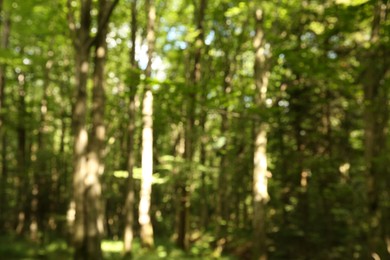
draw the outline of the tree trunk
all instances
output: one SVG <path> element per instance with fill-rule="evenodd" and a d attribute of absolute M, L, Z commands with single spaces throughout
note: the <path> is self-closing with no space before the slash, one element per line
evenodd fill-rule
<path fill-rule="evenodd" d="M 73 226 L 73 239 L 75 250 L 74 259 L 102 259 L 100 244 L 103 227 L 103 209 L 101 201 L 101 187 L 99 176 L 103 171 L 102 157 L 103 153 L 105 135 L 104 118 L 104 68 L 107 49 L 105 44 L 108 21 L 118 0 L 111 1 L 99 0 L 98 6 L 97 35 L 91 39 L 90 32 L 92 20 L 91 14 L 92 8 L 92 0 L 81 0 L 79 26 L 77 27 L 70 0 L 68 0 L 68 23 L 75 50 L 76 62 L 76 94 L 72 117 L 74 136 L 74 143 L 73 182 L 75 213 L 75 220 Z M 86 121 L 87 109 L 87 84 L 89 68 L 90 52 L 92 46 L 95 46 L 95 52 L 93 80 L 92 115 L 92 130 L 89 144 Z"/>
<path fill-rule="evenodd" d="M 86 235 L 85 232 L 85 225 L 86 221 L 85 216 L 85 203 L 84 199 L 85 193 L 85 185 L 87 166 L 87 157 L 88 135 L 86 127 L 87 97 L 86 88 L 88 68 L 89 66 L 89 48 L 78 48 L 76 64 L 76 82 L 77 94 L 72 117 L 73 124 L 74 140 L 74 151 L 73 174 L 73 185 L 75 209 L 75 218 L 73 236 L 75 247 L 75 259 L 84 259 L 82 255 L 85 255 L 86 246 L 84 240 Z"/>
<path fill-rule="evenodd" d="M 132 85 L 129 86 L 130 90 L 130 96 L 128 112 L 129 116 L 128 129 L 128 146 L 127 169 L 129 174 L 127 182 L 127 192 L 126 199 L 124 207 L 125 215 L 124 246 L 124 254 L 127 256 L 131 256 L 132 248 L 133 237 L 134 211 L 134 188 L 133 169 L 135 165 L 134 146 L 134 140 L 136 121 L 135 114 L 136 116 L 136 111 L 135 96 L 136 96 L 138 80 L 135 79 L 138 77 L 138 73 L 136 71 L 138 67 L 136 63 L 135 56 L 136 48 L 137 22 L 137 0 L 133 0 L 131 4 L 131 41 L 130 60 Z"/>
<path fill-rule="evenodd" d="M 141 242 L 144 247 L 153 247 L 154 243 L 153 233 L 153 229 L 150 216 L 151 194 L 152 190 L 153 168 L 153 95 L 151 89 L 150 83 L 146 83 L 146 89 L 143 102 L 143 121 L 142 144 L 142 174 L 139 209 L 139 221 L 141 228 L 140 234 L 141 238 Z M 151 78 L 153 55 L 154 50 L 155 34 L 154 29 L 156 14 L 154 3 L 154 0 L 148 0 L 146 3 L 148 16 L 147 27 L 148 60 L 148 62 L 145 74 L 147 79 Z"/>
<path fill-rule="evenodd" d="M 378 259 L 386 258 L 389 253 L 389 248 L 386 244 L 390 241 L 384 218 L 388 215 L 389 209 L 386 205 L 388 201 L 388 170 L 386 166 L 388 162 L 386 155 L 388 153 L 386 145 L 387 128 L 389 115 L 388 106 L 384 105 L 388 100 L 388 92 L 387 87 L 384 83 L 389 64 L 389 48 L 380 39 L 386 19 L 388 11 L 388 5 L 383 1 L 377 1 L 374 7 L 374 15 L 372 24 L 370 41 L 372 48 L 362 60 L 364 65 L 361 77 L 361 81 L 364 91 L 365 104 L 364 109 L 364 153 L 366 165 L 367 191 L 367 207 L 369 231 L 367 235 L 368 251 L 367 257 Z"/>
<path fill-rule="evenodd" d="M 73 241 L 75 250 L 74 255 L 74 260 L 88 259 L 86 235 L 86 223 L 87 219 L 85 214 L 86 208 L 85 194 L 86 190 L 85 184 L 87 171 L 87 158 L 88 136 L 86 125 L 87 103 L 87 89 L 86 89 L 88 77 L 90 57 L 90 46 L 88 43 L 90 39 L 89 32 L 91 24 L 91 17 L 90 13 L 92 6 L 92 0 L 81 1 L 80 20 L 80 27 L 76 29 L 76 20 L 75 22 L 72 15 L 70 0 L 68 2 L 68 17 L 69 27 L 73 36 L 73 41 L 75 52 L 75 77 L 76 91 L 72 114 L 72 122 L 74 138 L 73 181 L 73 195 L 75 218 L 72 224 L 73 232 Z"/>
<path fill-rule="evenodd" d="M 266 213 L 265 206 L 269 198 L 268 193 L 267 158 L 266 152 L 267 142 L 267 122 L 264 120 L 255 124 L 255 136 L 254 159 L 253 186 L 253 211 L 254 253 L 254 259 L 259 259 L 263 260 L 267 259 L 266 223 Z M 255 9 L 255 17 L 256 33 L 254 39 L 255 56 L 254 73 L 254 77 L 256 92 L 255 102 L 260 112 L 264 115 L 265 113 L 265 107 L 266 95 L 268 84 L 269 72 L 267 66 L 267 59 L 265 55 L 265 44 L 263 26 L 263 11 L 260 9 Z"/>
<path fill-rule="evenodd" d="M 174 167 L 172 171 L 172 175 L 175 180 L 173 187 L 171 196 L 172 196 L 175 207 L 174 206 L 175 212 L 175 217 L 173 225 L 175 228 L 175 241 L 178 242 L 178 237 L 180 233 L 180 227 L 179 225 L 182 212 L 182 206 L 181 208 L 182 203 L 181 201 L 182 197 L 180 196 L 180 192 L 182 181 L 181 169 L 178 169 L 178 167 Z M 176 126 L 175 136 L 174 140 L 175 140 L 172 153 L 175 158 L 184 158 L 184 149 L 185 151 L 184 144 L 185 144 L 184 137 L 184 128 L 181 124 Z"/>
<path fill-rule="evenodd" d="M 38 242 L 38 234 L 39 230 L 43 231 L 43 225 L 45 217 L 44 213 L 47 212 L 48 202 L 48 194 L 43 191 L 49 187 L 48 180 L 50 179 L 46 177 L 48 167 L 47 166 L 46 141 L 47 119 L 47 102 L 49 82 L 49 73 L 53 62 L 51 61 L 49 56 L 49 60 L 43 65 L 44 77 L 43 93 L 40 106 L 40 119 L 38 133 L 38 139 L 36 152 L 37 154 L 37 158 L 33 175 L 33 180 L 31 192 L 32 201 L 31 202 L 31 211 L 30 234 L 30 239 L 35 242 Z"/>
<path fill-rule="evenodd" d="M 100 32 L 95 39 L 93 84 L 91 120 L 92 127 L 88 144 L 87 167 L 87 171 L 84 182 L 85 188 L 85 218 L 86 224 L 85 228 L 86 238 L 87 254 L 89 258 L 98 259 L 102 259 L 102 254 L 100 244 L 104 229 L 103 225 L 104 221 L 104 211 L 101 196 L 102 190 L 100 178 L 104 171 L 103 152 L 104 154 L 105 133 L 106 131 L 104 123 L 105 96 L 104 83 L 104 73 L 107 49 L 106 44 L 107 25 L 99 28 Z M 107 4 L 106 0 L 100 0 L 99 4 L 98 25 L 102 21 Z"/>
<path fill-rule="evenodd" d="M 187 114 L 185 130 L 185 148 L 184 155 L 187 166 L 185 168 L 184 177 L 179 186 L 180 205 L 180 216 L 178 220 L 178 235 L 176 243 L 182 249 L 187 250 L 189 246 L 190 207 L 190 197 L 189 188 L 187 182 L 188 177 L 193 175 L 192 168 L 193 159 L 195 148 L 195 136 L 194 132 L 195 120 L 195 114 L 197 99 L 196 95 L 201 82 L 201 65 L 202 51 L 204 44 L 204 18 L 207 5 L 207 0 L 199 0 L 199 4 L 197 8 L 195 8 L 194 15 L 197 29 L 199 33 L 194 42 L 194 57 L 193 55 L 194 62 L 190 77 L 190 87 L 186 110 Z"/>
<path fill-rule="evenodd" d="M 1 156 L 0 160 L 2 165 L 0 169 L 0 231 L 5 230 L 7 225 L 6 216 L 7 209 L 6 205 L 7 197 L 8 167 L 6 155 L 7 155 L 7 141 L 5 123 L 5 99 L 6 77 L 5 73 L 6 68 L 5 65 L 0 65 L 0 142 L 0 146 Z M 8 48 L 9 37 L 10 31 L 10 19 L 3 12 L 3 1 L 1 0 L 0 7 L 0 14 L 2 14 L 0 21 L 0 26 L 1 40 L 0 45 L 2 49 Z"/>
<path fill-rule="evenodd" d="M 24 233 L 26 227 L 27 215 L 28 208 L 27 205 L 27 193 L 25 192 L 28 188 L 27 162 L 26 145 L 27 139 L 26 137 L 27 133 L 25 121 L 26 119 L 26 102 L 25 98 L 26 96 L 25 75 L 22 73 L 18 73 L 17 76 L 19 86 L 18 93 L 18 111 L 19 109 L 18 120 L 17 132 L 18 140 L 17 138 L 18 147 L 17 158 L 18 172 L 16 180 L 16 188 L 18 195 L 17 204 L 18 202 L 16 234 L 21 235 Z"/>
<path fill-rule="evenodd" d="M 207 174 L 205 169 L 207 168 L 206 164 L 207 158 L 207 154 L 206 147 L 208 138 L 206 132 L 207 108 L 206 104 L 207 98 L 207 88 L 206 84 L 202 83 L 201 86 L 201 98 L 200 102 L 201 104 L 200 127 L 201 132 L 200 137 L 200 164 L 203 168 L 201 172 L 201 183 L 200 192 L 201 196 L 200 201 L 200 216 L 199 229 L 205 231 L 207 230 L 209 217 L 208 192 L 206 178 Z"/>
<path fill-rule="evenodd" d="M 228 132 L 230 124 L 229 112 L 226 106 L 222 111 L 221 117 L 220 136 L 225 138 L 223 147 L 221 147 L 221 156 L 219 169 L 218 182 L 218 192 L 217 215 L 218 219 L 217 228 L 217 235 L 218 239 L 225 239 L 227 235 L 226 231 L 227 232 L 230 210 L 227 206 L 230 204 L 228 200 L 229 194 L 229 175 L 231 172 L 229 169 L 228 159 L 229 147 L 231 141 L 228 136 Z M 223 84 L 224 92 L 224 96 L 228 97 L 231 91 L 231 79 L 232 75 L 231 62 L 227 54 L 224 72 L 224 80 Z"/>
<path fill-rule="evenodd" d="M 140 195 L 139 214 L 139 221 L 141 228 L 141 242 L 143 246 L 148 247 L 153 247 L 154 242 L 153 235 L 153 229 L 150 216 L 150 209 L 151 199 L 153 172 L 153 137 L 152 118 L 153 112 L 152 108 L 153 104 L 153 96 L 151 90 L 147 90 L 144 97 L 143 106 L 143 119 L 142 148 L 142 175 Z"/>

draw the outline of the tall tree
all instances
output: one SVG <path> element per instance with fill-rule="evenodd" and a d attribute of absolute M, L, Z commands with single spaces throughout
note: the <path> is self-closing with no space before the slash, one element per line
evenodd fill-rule
<path fill-rule="evenodd" d="M 92 0 L 86 0 L 80 1 L 79 22 L 75 21 L 74 12 L 72 6 L 72 0 L 67 0 L 68 12 L 68 25 L 71 32 L 72 41 L 75 52 L 75 94 L 72 115 L 72 123 L 74 139 L 73 182 L 74 196 L 73 194 L 75 217 L 73 228 L 73 241 L 75 248 L 75 259 L 87 259 L 88 253 L 86 241 L 87 237 L 85 227 L 86 222 L 84 192 L 85 194 L 85 184 L 87 156 L 88 136 L 86 125 L 87 103 L 87 84 L 90 59 L 91 40 L 90 38 L 91 16 Z M 98 257 L 100 258 L 100 250 L 98 250 Z"/>
<path fill-rule="evenodd" d="M 150 211 L 152 187 L 153 175 L 153 95 L 151 87 L 152 65 L 154 52 L 155 38 L 155 25 L 156 13 L 154 0 L 146 0 L 147 14 L 147 41 L 148 49 L 147 51 L 148 61 L 145 73 L 147 81 L 145 87 L 145 92 L 143 102 L 142 114 L 143 118 L 142 145 L 142 175 L 140 195 L 139 214 L 139 222 L 141 226 L 141 243 L 146 247 L 153 247 L 154 243 L 153 232 L 153 228 L 150 216 Z"/>
<path fill-rule="evenodd" d="M 197 31 L 197 35 L 194 39 L 193 46 L 192 66 L 188 84 L 190 88 L 188 94 L 186 108 L 185 137 L 185 145 L 184 158 L 186 162 L 186 166 L 182 174 L 184 175 L 179 186 L 179 195 L 181 198 L 178 220 L 178 228 L 177 245 L 183 249 L 188 249 L 189 243 L 189 236 L 190 214 L 189 216 L 190 201 L 189 186 L 188 188 L 187 178 L 193 174 L 193 163 L 195 148 L 195 123 L 196 115 L 195 115 L 197 103 L 197 93 L 200 88 L 202 68 L 201 67 L 201 62 L 204 43 L 204 19 L 207 6 L 207 0 L 199 0 L 195 6 L 194 11 L 195 26 Z"/>
<path fill-rule="evenodd" d="M 369 226 L 370 232 L 367 233 L 369 256 L 375 259 L 380 259 L 388 253 L 388 243 L 389 235 L 386 230 L 386 226 L 384 218 L 388 217 L 389 207 L 385 205 L 389 198 L 386 191 L 389 172 L 387 168 L 388 160 L 385 155 L 388 151 L 386 145 L 386 140 L 389 115 L 389 108 L 386 104 L 389 96 L 388 86 L 384 83 L 388 74 L 390 62 L 388 57 L 390 54 L 389 42 L 385 40 L 386 29 L 385 28 L 389 10 L 389 4 L 385 1 L 374 1 L 371 30 L 369 42 L 371 47 L 362 58 L 363 68 L 360 78 L 363 86 L 365 103 L 364 110 L 364 151 L 367 188 L 367 207 Z"/>
<path fill-rule="evenodd" d="M 136 107 L 135 100 L 137 91 L 138 77 L 138 66 L 135 58 L 136 54 L 137 21 L 137 0 L 133 0 L 131 3 L 131 21 L 130 25 L 131 31 L 131 46 L 129 58 L 130 64 L 130 76 L 131 81 L 129 86 L 130 90 L 130 94 L 128 110 L 129 119 L 128 126 L 128 144 L 127 167 L 128 174 L 126 199 L 124 208 L 125 212 L 124 248 L 125 255 L 130 255 L 132 250 L 132 245 L 134 234 L 133 228 L 134 220 L 134 185 L 133 170 L 135 166 L 135 160 L 134 139 L 136 123 Z"/>
<path fill-rule="evenodd" d="M 74 138 L 73 186 L 74 190 L 75 216 L 73 239 L 75 250 L 74 259 L 102 259 L 100 244 L 103 226 L 101 199 L 101 187 L 99 175 L 102 170 L 102 152 L 105 136 L 105 130 L 103 122 L 104 112 L 104 66 L 106 54 L 106 38 L 108 22 L 114 8 L 119 0 L 110 1 L 100 0 L 98 4 L 99 8 L 96 34 L 93 38 L 90 34 L 92 22 L 91 12 L 93 8 L 91 0 L 80 0 L 79 21 L 75 20 L 72 1 L 68 0 L 68 23 L 75 52 L 75 70 L 76 92 L 72 115 Z M 94 74 L 93 83 L 92 132 L 89 144 L 86 121 L 87 109 L 87 85 L 91 51 L 91 47 L 95 47 Z"/>
<path fill-rule="evenodd" d="M 48 121 L 47 123 L 48 101 L 48 95 L 50 83 L 50 75 L 53 64 L 52 58 L 53 52 L 49 49 L 47 60 L 42 66 L 42 70 L 44 71 L 44 76 L 43 91 L 40 106 L 40 114 L 37 145 L 37 159 L 36 161 L 33 175 L 31 195 L 31 211 L 30 236 L 31 240 L 36 242 L 38 241 L 39 231 L 43 231 L 43 227 L 45 218 L 45 214 L 48 210 L 47 192 L 45 192 L 45 189 L 50 186 L 48 178 L 46 178 L 48 166 L 47 137 Z"/>
<path fill-rule="evenodd" d="M 17 220 L 16 233 L 21 236 L 25 231 L 27 218 L 27 202 L 28 200 L 27 195 L 24 191 L 28 189 L 28 169 L 27 165 L 28 161 L 27 146 L 27 141 L 26 116 L 26 78 L 24 72 L 20 71 L 20 73 L 17 73 L 18 87 L 18 119 L 17 132 L 18 150 L 17 148 L 18 173 L 16 183 L 18 194 L 18 201 Z"/>
<path fill-rule="evenodd" d="M 264 15 L 263 10 L 259 7 L 257 5 L 254 11 L 255 25 L 255 34 L 253 42 L 253 46 L 255 51 L 254 72 L 255 92 L 256 90 L 255 103 L 261 116 L 261 122 L 256 121 L 255 126 L 254 160 L 253 179 L 253 217 L 254 247 L 253 246 L 254 259 L 259 259 L 263 260 L 267 259 L 266 213 L 265 205 L 269 199 L 268 190 L 267 157 L 266 151 L 267 145 L 267 130 L 268 124 L 265 118 L 266 100 L 266 96 L 270 72 L 269 71 L 265 47 L 264 25 Z"/>
<path fill-rule="evenodd" d="M 0 230 L 4 229 L 6 207 L 5 207 L 7 199 L 7 192 L 6 192 L 8 177 L 7 151 L 7 141 L 5 125 L 5 115 L 6 75 L 6 67 L 4 64 L 0 64 L 0 159 L 1 163 L 0 172 L 0 220 Z M 1 0 L 0 5 L 0 29 L 1 39 L 0 45 L 1 49 L 7 49 L 8 47 L 10 31 L 10 18 L 3 9 L 3 0 Z"/>

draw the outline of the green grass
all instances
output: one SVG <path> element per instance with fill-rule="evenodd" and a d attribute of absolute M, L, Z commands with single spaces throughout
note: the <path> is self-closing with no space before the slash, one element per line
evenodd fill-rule
<path fill-rule="evenodd" d="M 230 260 L 234 260 L 234 258 L 226 256 L 219 257 L 213 256 L 214 252 L 210 248 L 206 248 L 204 244 L 200 243 L 196 244 L 186 253 L 179 249 L 174 246 L 170 241 L 164 240 L 157 240 L 156 243 L 155 248 L 151 250 L 141 248 L 139 241 L 136 240 L 133 245 L 133 260 L 157 260 L 161 259 L 184 260 L 202 260 L 215 259 Z M 123 245 L 122 241 L 116 241 L 106 240 L 102 242 L 102 246 L 104 257 L 104 259 L 122 259 L 122 251 Z"/>
<path fill-rule="evenodd" d="M 12 260 L 16 259 L 27 260 L 39 259 L 58 260 L 65 260 L 70 259 L 71 254 L 71 250 L 67 246 L 65 242 L 60 240 L 53 241 L 47 244 L 43 245 L 39 245 L 17 237 L 13 236 L 0 236 L 0 259 Z"/>
<path fill-rule="evenodd" d="M 41 259 L 50 260 L 67 260 L 72 259 L 72 249 L 68 247 L 65 241 L 61 240 L 54 240 L 42 245 L 32 243 L 27 240 L 14 237 L 15 236 L 0 236 L 0 259 L 9 260 L 37 260 Z M 213 251 L 204 244 L 200 243 L 195 244 L 189 251 L 188 253 L 185 253 L 174 246 L 170 241 L 162 240 L 157 240 L 155 248 L 151 250 L 147 250 L 141 247 L 139 241 L 136 240 L 133 245 L 133 260 L 156 260 L 161 259 L 184 260 L 204 260 L 213 259 L 232 260 L 235 258 L 227 257 L 219 257 L 213 256 Z M 102 243 L 102 248 L 104 259 L 111 260 L 123 260 L 122 251 L 123 243 L 120 241 L 104 240 Z"/>

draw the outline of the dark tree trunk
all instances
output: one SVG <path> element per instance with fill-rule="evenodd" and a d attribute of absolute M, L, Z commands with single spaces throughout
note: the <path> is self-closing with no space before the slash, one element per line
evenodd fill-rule
<path fill-rule="evenodd" d="M 0 160 L 1 164 L 0 173 L 0 231 L 6 230 L 8 225 L 7 216 L 8 209 L 6 205 L 7 197 L 8 168 L 7 157 L 7 137 L 5 123 L 6 118 L 5 117 L 5 100 L 6 91 L 5 93 L 6 85 L 6 65 L 0 65 L 0 152 L 1 155 Z M 3 1 L 1 0 L 0 5 L 0 14 L 2 14 L 0 21 L 1 42 L 0 43 L 1 48 L 6 49 L 8 46 L 10 31 L 10 19 L 7 15 L 3 13 Z"/>
<path fill-rule="evenodd" d="M 190 196 L 187 179 L 191 177 L 193 173 L 192 165 L 195 148 L 195 114 L 197 102 L 197 97 L 196 95 L 201 82 L 201 61 L 204 42 L 204 18 L 207 5 L 207 0 L 200 0 L 194 14 L 196 27 L 199 32 L 198 36 L 195 38 L 193 58 L 193 67 L 190 75 L 189 84 L 191 86 L 187 100 L 185 134 L 185 147 L 184 156 L 187 166 L 184 170 L 183 175 L 185 176 L 179 186 L 180 206 L 178 224 L 178 230 L 177 245 L 182 249 L 187 250 L 189 246 L 190 206 Z"/>
<path fill-rule="evenodd" d="M 16 231 L 17 235 L 22 235 L 26 231 L 26 227 L 28 210 L 28 204 L 27 206 L 28 197 L 27 193 L 24 191 L 28 190 L 28 183 L 27 160 L 26 150 L 27 148 L 26 144 L 27 140 L 26 139 L 27 131 L 25 122 L 26 116 L 26 107 L 25 94 L 26 96 L 25 75 L 22 73 L 17 74 L 19 87 L 18 92 L 18 108 L 19 112 L 18 116 L 17 137 L 18 143 L 17 158 L 18 172 L 16 180 L 16 188 L 18 196 L 17 222 Z"/>
<path fill-rule="evenodd" d="M 133 170 L 135 166 L 135 152 L 134 147 L 136 120 L 136 111 L 135 96 L 136 98 L 138 80 L 139 76 L 137 72 L 138 67 L 135 59 L 136 49 L 137 23 L 137 0 L 133 0 L 131 4 L 131 38 L 130 61 L 131 78 L 132 82 L 130 86 L 130 95 L 128 111 L 129 116 L 128 129 L 128 141 L 127 170 L 129 174 L 127 181 L 127 193 L 124 207 L 125 219 L 124 242 L 124 252 L 126 256 L 131 256 L 132 250 L 132 245 L 134 234 L 133 228 L 134 222 L 134 207 L 135 201 L 134 188 Z"/>
<path fill-rule="evenodd" d="M 388 177 L 389 173 L 386 166 L 389 163 L 386 155 L 388 152 L 386 145 L 387 128 L 389 116 L 388 106 L 384 105 L 388 100 L 389 93 L 384 80 L 388 71 L 390 50 L 388 46 L 380 40 L 388 13 L 388 5 L 383 1 L 377 0 L 373 8 L 374 12 L 372 25 L 370 42 L 372 47 L 362 59 L 363 69 L 360 79 L 364 92 L 364 153 L 366 166 L 365 168 L 367 188 L 367 207 L 369 231 L 367 235 L 368 251 L 366 257 L 371 257 L 377 259 L 387 258 L 388 250 L 389 236 L 385 216 L 389 216 L 389 207 L 386 205 L 389 199 L 388 192 Z"/>

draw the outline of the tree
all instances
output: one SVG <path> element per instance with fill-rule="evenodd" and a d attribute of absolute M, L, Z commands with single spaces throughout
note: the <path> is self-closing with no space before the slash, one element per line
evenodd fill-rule
<path fill-rule="evenodd" d="M 198 4 L 194 9 L 195 26 L 196 26 L 197 35 L 194 39 L 193 46 L 193 66 L 188 81 L 189 86 L 188 95 L 186 102 L 186 117 L 184 139 L 184 157 L 186 164 L 183 174 L 184 175 L 179 186 L 180 201 L 178 221 L 178 228 L 177 245 L 183 249 L 188 249 L 189 245 L 189 239 L 190 211 L 189 212 L 190 204 L 190 198 L 189 189 L 187 181 L 188 177 L 194 174 L 193 170 L 194 162 L 195 144 L 196 136 L 194 132 L 195 130 L 195 124 L 196 114 L 195 114 L 197 103 L 197 93 L 200 88 L 202 74 L 201 63 L 202 54 L 204 43 L 204 18 L 207 7 L 207 0 L 199 0 Z"/>
<path fill-rule="evenodd" d="M 153 177 L 153 96 L 150 82 L 146 82 L 145 91 L 143 102 L 143 110 L 142 108 L 143 118 L 142 145 L 142 175 L 140 195 L 139 214 L 139 222 L 141 226 L 141 238 L 142 244 L 146 247 L 154 247 L 153 228 L 150 216 L 151 197 Z M 152 73 L 152 66 L 155 41 L 155 26 L 156 12 L 154 2 L 153 0 L 149 0 L 146 2 L 147 10 L 147 16 L 148 20 L 147 25 L 147 38 L 148 52 L 147 50 L 148 60 L 147 67 L 145 73 L 146 78 L 150 81 Z"/>
<path fill-rule="evenodd" d="M 114 8 L 118 0 L 110 2 L 103 0 L 99 0 L 99 11 L 97 23 L 97 34 L 92 38 L 90 34 L 92 19 L 91 13 L 92 9 L 92 0 L 84 0 L 80 2 L 79 22 L 75 21 L 72 5 L 72 1 L 68 0 L 68 23 L 70 30 L 75 52 L 75 67 L 76 95 L 73 110 L 74 152 L 74 162 L 73 179 L 75 210 L 76 216 L 74 226 L 74 235 L 73 240 L 75 247 L 74 259 L 102 259 L 100 243 L 103 230 L 101 199 L 101 187 L 99 179 L 100 172 L 102 171 L 102 152 L 105 135 L 105 131 L 103 123 L 104 107 L 104 91 L 103 86 L 104 66 L 106 51 L 105 42 L 107 31 L 108 22 Z M 90 58 L 90 51 L 93 46 L 95 47 L 94 74 L 94 83 L 92 115 L 92 131 L 90 141 L 89 139 L 86 125 L 87 105 L 87 86 Z"/>
<path fill-rule="evenodd" d="M 387 159 L 383 154 L 387 152 L 386 141 L 386 126 L 388 125 L 389 113 L 389 109 L 386 103 L 390 93 L 384 84 L 390 63 L 388 57 L 390 49 L 387 42 L 383 41 L 385 29 L 383 29 L 388 12 L 389 5 L 382 1 L 375 1 L 373 8 L 373 15 L 369 42 L 371 47 L 362 58 L 363 64 L 360 80 L 364 90 L 364 141 L 365 147 L 364 152 L 367 189 L 367 206 L 369 231 L 367 235 L 368 248 L 369 252 L 367 257 L 371 257 L 375 259 L 385 257 L 386 240 L 388 235 L 383 219 L 388 215 L 389 208 L 385 206 L 388 196 L 383 190 L 387 188 L 380 183 L 387 183 L 388 179 L 386 177 L 388 174 L 387 167 L 383 167 L 387 164 Z"/>
<path fill-rule="evenodd" d="M 131 31 L 131 46 L 129 58 L 130 64 L 131 85 L 129 86 L 130 90 L 130 94 L 128 112 L 129 116 L 128 129 L 128 147 L 127 170 L 129 174 L 128 178 L 127 193 L 124 209 L 125 211 L 125 220 L 124 243 L 124 251 L 125 255 L 131 255 L 133 238 L 134 210 L 134 185 L 133 170 L 135 166 L 135 151 L 134 146 L 136 119 L 136 108 L 135 99 L 137 90 L 137 86 L 139 79 L 137 63 L 135 59 L 136 51 L 137 23 L 137 0 L 133 0 L 131 3 L 131 21 L 130 25 Z"/>
<path fill-rule="evenodd" d="M 267 168 L 267 156 L 266 152 L 267 144 L 267 121 L 264 119 L 259 123 L 256 122 L 255 129 L 254 156 L 253 183 L 253 210 L 254 254 L 255 259 L 267 260 L 267 249 L 266 222 L 266 212 L 265 205 L 269 199 L 268 190 L 268 180 L 269 176 Z M 266 97 L 269 78 L 269 71 L 266 53 L 264 30 L 263 28 L 264 16 L 263 10 L 259 8 L 255 8 L 255 27 L 256 33 L 253 42 L 255 53 L 254 74 L 254 78 L 256 90 L 255 103 L 260 112 L 262 113 L 262 117 L 265 118 Z"/>
<path fill-rule="evenodd" d="M 0 181 L 1 179 L 0 190 L 0 212 L 1 210 L 0 219 L 1 223 L 0 230 L 4 229 L 5 227 L 4 223 L 6 222 L 5 215 L 6 209 L 7 193 L 6 189 L 7 189 L 6 183 L 8 182 L 8 176 L 7 157 L 6 159 L 7 151 L 7 138 L 5 126 L 5 111 L 6 79 L 6 66 L 2 64 L 0 66 L 0 141 L 1 161 L 2 165 L 0 169 L 1 174 Z M 1 0 L 0 5 L 0 10 L 1 20 L 0 25 L 1 41 L 0 45 L 2 49 L 7 49 L 8 47 L 10 31 L 10 19 L 9 14 L 7 14 L 3 7 L 3 1 Z"/>
<path fill-rule="evenodd" d="M 126 258 L 152 258 L 156 255 L 167 258 L 203 258 L 232 256 L 238 259 L 385 259 L 388 253 L 389 215 L 388 169 L 389 135 L 389 36 L 388 1 L 316 1 L 280 0 L 276 2 L 229 0 L 121 1 L 118 12 L 112 12 L 118 1 L 100 0 L 53 0 L 48 4 L 41 0 L 1 1 L 0 78 L 0 244 L 0 258 L 52 258 L 58 257 L 81 259 L 117 258 L 121 252 L 113 252 L 123 237 L 123 252 Z M 71 243 L 75 251 L 62 248 L 65 238 Z"/>

